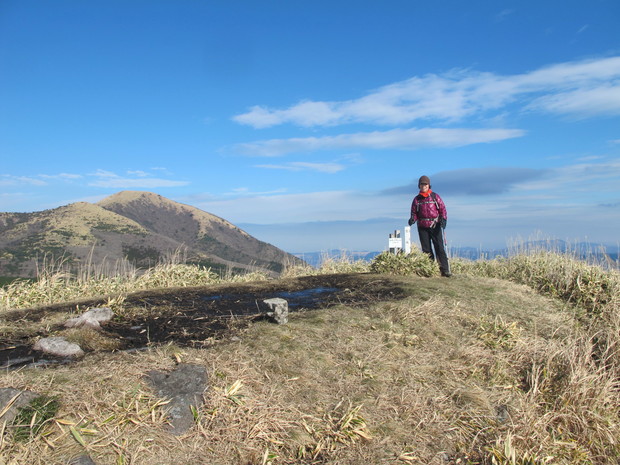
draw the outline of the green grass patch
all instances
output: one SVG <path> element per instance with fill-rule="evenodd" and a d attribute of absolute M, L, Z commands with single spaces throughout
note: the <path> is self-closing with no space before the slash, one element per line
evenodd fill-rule
<path fill-rule="evenodd" d="M 46 396 L 39 396 L 32 401 L 26 406 L 19 409 L 18 413 L 13 422 L 12 428 L 13 434 L 13 439 L 18 442 L 23 442 L 29 440 L 40 433 L 42 429 L 48 421 L 54 418 L 60 407 L 60 403 L 57 398 Z"/>

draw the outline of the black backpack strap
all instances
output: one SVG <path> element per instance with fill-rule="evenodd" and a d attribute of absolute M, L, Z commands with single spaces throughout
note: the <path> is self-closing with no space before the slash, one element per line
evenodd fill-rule
<path fill-rule="evenodd" d="M 416 213 L 419 213 L 420 207 L 420 202 L 424 197 L 419 194 L 416 197 L 417 202 L 416 203 Z"/>

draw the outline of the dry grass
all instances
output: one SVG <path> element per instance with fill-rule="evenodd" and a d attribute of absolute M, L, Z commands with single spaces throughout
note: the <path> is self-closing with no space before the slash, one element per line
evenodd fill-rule
<path fill-rule="evenodd" d="M 616 270 L 607 270 L 599 266 L 586 263 L 569 255 L 554 252 L 542 251 L 533 251 L 512 256 L 508 258 L 499 257 L 492 260 L 483 260 L 474 262 L 459 260 L 453 260 L 453 268 L 455 272 L 468 274 L 476 276 L 486 276 L 500 278 L 527 285 L 543 294 L 552 296 L 573 304 L 592 314 L 603 312 L 607 308 L 612 308 L 620 303 L 620 273 Z"/>
<path fill-rule="evenodd" d="M 13 440 L 11 426 L 0 426 L 0 463 L 65 464 L 71 457 L 87 452 L 98 463 L 137 464 L 408 464 L 487 464 L 506 465 L 565 464 L 599 465 L 620 461 L 620 288 L 617 274 L 560 256 L 537 254 L 480 262 L 454 262 L 455 279 L 404 277 L 410 297 L 398 302 L 380 302 L 360 308 L 342 306 L 326 310 L 295 313 L 284 327 L 261 321 L 243 330 L 236 341 L 215 342 L 203 349 L 189 349 L 168 345 L 144 352 L 91 355 L 74 365 L 42 370 L 30 368 L 4 373 L 0 385 L 32 390 L 61 400 L 60 410 L 40 433 L 23 442 Z M 182 437 L 173 437 L 164 430 L 166 400 L 153 397 L 144 378 L 147 371 L 172 369 L 179 362 L 206 365 L 211 379 L 204 406 L 195 412 L 196 426 Z M 352 272 L 348 263 L 334 263 L 323 270 Z M 399 260 L 394 270 L 410 269 Z M 89 335 L 77 332 L 75 338 L 89 339 Z"/>
<path fill-rule="evenodd" d="M 283 272 L 282 277 L 293 277 L 319 275 L 327 274 L 348 273 L 364 273 L 370 271 L 370 263 L 363 260 L 356 260 L 347 255 L 343 252 L 341 256 L 337 257 L 327 255 L 323 258 L 319 267 L 314 267 L 307 265 L 290 266 Z"/>
<path fill-rule="evenodd" d="M 63 261 L 47 262 L 39 271 L 36 281 L 18 280 L 0 288 L 0 311 L 46 305 L 79 299 L 111 296 L 113 306 L 115 300 L 121 300 L 128 294 L 139 291 L 157 288 L 204 286 L 209 284 L 255 282 L 270 279 L 267 275 L 259 271 L 249 271 L 245 273 L 216 273 L 209 268 L 181 263 L 182 257 L 176 253 L 165 262 L 147 270 L 140 272 L 125 262 L 120 262 L 110 268 L 106 263 L 98 266 L 86 265 L 76 273 L 69 272 Z M 319 269 L 308 266 L 290 266 L 283 272 L 281 278 L 290 277 L 342 273 L 361 273 L 370 271 L 370 263 L 359 260 L 354 260 L 344 255 L 339 258 L 327 258 Z"/>
<path fill-rule="evenodd" d="M 288 325 L 279 326 L 260 321 L 239 334 L 239 341 L 223 341 L 203 350 L 165 346 L 134 354 L 121 353 L 93 355 L 74 365 L 42 370 L 29 368 L 4 374 L 1 385 L 37 391 L 63 399 L 60 411 L 41 434 L 21 444 L 6 434 L 0 447 L 0 463 L 63 464 L 73 456 L 86 452 L 98 463 L 153 464 L 361 464 L 530 463 L 603 464 L 619 459 L 618 381 L 605 367 L 609 361 L 592 355 L 597 347 L 586 329 L 556 301 L 540 297 L 523 286 L 486 278 L 458 277 L 452 280 L 409 278 L 411 297 L 399 302 L 378 302 L 365 308 L 342 307 L 293 314 Z M 211 376 L 204 406 L 196 412 L 196 426 L 182 437 L 174 437 L 165 432 L 165 400 L 153 397 L 144 378 L 147 371 L 172 369 L 178 361 L 206 366 Z"/>
<path fill-rule="evenodd" d="M 140 274 L 135 271 L 110 275 L 106 274 L 71 274 L 60 268 L 48 268 L 41 272 L 36 281 L 18 280 L 0 289 L 0 311 L 5 310 L 31 307 L 92 297 L 111 296 L 111 299 L 121 299 L 129 293 L 156 288 L 171 287 L 184 287 L 199 286 L 227 282 L 250 282 L 267 279 L 266 275 L 258 272 L 220 276 L 206 267 L 173 263 L 159 265 Z"/>

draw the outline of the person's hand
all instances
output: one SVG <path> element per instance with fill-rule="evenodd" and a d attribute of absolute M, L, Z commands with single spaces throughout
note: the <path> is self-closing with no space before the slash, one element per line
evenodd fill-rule
<path fill-rule="evenodd" d="M 415 223 L 415 220 L 412 215 L 408 221 L 408 225 L 411 226 Z"/>
<path fill-rule="evenodd" d="M 442 217 L 439 221 L 439 223 L 442 229 L 445 229 L 447 225 L 447 219 L 443 218 Z"/>

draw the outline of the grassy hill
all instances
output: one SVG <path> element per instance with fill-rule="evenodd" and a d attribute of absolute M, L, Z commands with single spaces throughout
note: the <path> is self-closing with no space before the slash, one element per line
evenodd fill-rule
<path fill-rule="evenodd" d="M 89 264 L 101 268 L 105 265 L 113 268 L 124 261 L 128 267 L 152 267 L 176 254 L 181 254 L 184 261 L 222 270 L 259 270 L 278 275 L 288 263 L 300 263 L 297 258 L 267 243 L 260 241 L 223 219 L 193 207 L 175 202 L 153 193 L 137 191 L 122 191 L 94 204 L 80 202 L 50 210 L 31 213 L 0 213 L 0 276 L 34 277 L 45 261 L 60 262 L 70 270 Z"/>
<path fill-rule="evenodd" d="M 43 392 L 62 401 L 59 409 L 40 432 L 19 443 L 5 430 L 0 449 L 0 463 L 66 463 L 70 458 L 87 452 L 97 463 L 165 464 L 514 464 L 611 464 L 620 460 L 620 313 L 620 280 L 617 273 L 605 271 L 561 256 L 543 255 L 481 262 L 454 262 L 455 278 L 443 279 L 418 256 L 411 259 L 382 257 L 362 273 L 347 272 L 351 291 L 364 288 L 366 299 L 293 313 L 287 325 L 233 318 L 220 337 L 206 338 L 191 344 L 157 344 L 140 353 L 93 351 L 80 362 L 43 370 L 30 367 L 2 374 L 0 385 Z M 195 427 L 179 439 L 165 432 L 164 403 L 153 395 L 144 379 L 148 370 L 172 370 L 179 362 L 207 366 L 210 386 L 204 397 L 205 403 L 195 414 Z M 234 284 L 241 293 L 292 281 L 287 278 Z M 131 308 L 130 299 L 113 301 L 121 319 L 148 308 Z M 319 269 L 313 285 L 331 285 L 336 267 L 323 276 Z M 17 323 L 39 329 L 52 321 L 28 319 L 25 313 Z M 399 290 L 392 295 L 374 292 L 376 283 Z M 8 320 L 2 322 L 4 337 L 16 328 Z M 161 315 L 172 318 L 174 306 Z"/>

